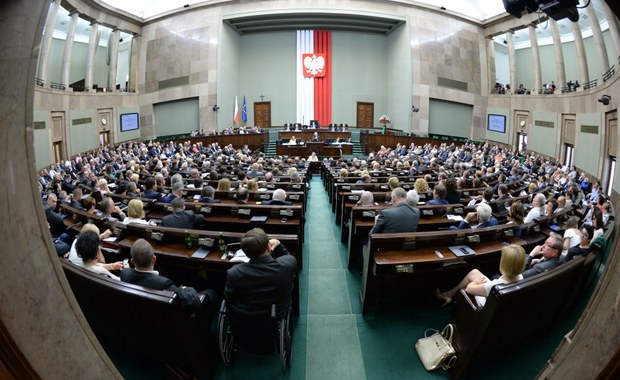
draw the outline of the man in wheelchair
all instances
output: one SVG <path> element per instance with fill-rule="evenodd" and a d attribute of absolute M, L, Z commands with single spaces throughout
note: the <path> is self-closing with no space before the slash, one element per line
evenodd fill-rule
<path fill-rule="evenodd" d="M 294 283 L 294 278 L 297 273 L 297 261 L 277 239 L 269 239 L 266 233 L 261 228 L 254 228 L 246 233 L 241 240 L 241 249 L 251 261 L 236 265 L 228 270 L 224 294 L 226 303 L 246 312 L 250 312 L 268 307 L 275 303 L 277 316 L 282 317 L 286 316 L 292 301 L 292 295 Z"/>
<path fill-rule="evenodd" d="M 238 264 L 228 270 L 223 302 L 218 319 L 218 343 L 220 356 L 227 367 L 231 364 L 235 351 L 242 350 L 257 354 L 279 354 L 284 371 L 290 368 L 292 359 L 292 343 L 291 308 L 294 279 L 297 272 L 297 261 L 278 240 L 269 238 L 261 228 L 255 228 L 246 233 L 241 240 L 241 248 L 250 259 L 247 263 Z"/>

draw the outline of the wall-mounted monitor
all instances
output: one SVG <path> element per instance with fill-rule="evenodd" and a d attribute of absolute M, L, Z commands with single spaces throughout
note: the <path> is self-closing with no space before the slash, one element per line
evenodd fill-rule
<path fill-rule="evenodd" d="M 505 133 L 506 131 L 506 117 L 505 115 L 493 114 L 488 114 L 488 118 L 487 129 L 490 131 L 501 133 Z"/>
<path fill-rule="evenodd" d="M 126 113 L 120 115 L 120 131 L 123 132 L 135 130 L 139 130 L 139 114 L 137 113 Z"/>

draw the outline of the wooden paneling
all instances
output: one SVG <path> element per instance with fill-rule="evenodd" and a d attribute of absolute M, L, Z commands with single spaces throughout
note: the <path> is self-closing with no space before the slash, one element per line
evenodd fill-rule
<path fill-rule="evenodd" d="M 362 102 L 357 102 L 357 120 L 356 125 L 360 128 L 373 128 L 374 112 L 374 103 Z"/>

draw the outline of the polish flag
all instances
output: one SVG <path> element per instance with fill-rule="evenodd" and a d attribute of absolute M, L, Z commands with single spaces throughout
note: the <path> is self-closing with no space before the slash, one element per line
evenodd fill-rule
<path fill-rule="evenodd" d="M 235 124 L 239 122 L 239 115 L 238 100 L 236 95 L 235 98 L 235 102 L 234 115 L 233 120 Z"/>

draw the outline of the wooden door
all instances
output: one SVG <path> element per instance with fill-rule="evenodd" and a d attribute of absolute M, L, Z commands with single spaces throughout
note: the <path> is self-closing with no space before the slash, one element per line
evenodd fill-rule
<path fill-rule="evenodd" d="M 98 130 L 100 137 L 100 144 L 106 145 L 114 142 L 114 131 L 113 124 L 114 120 L 112 116 L 112 109 L 98 109 Z M 105 141 L 103 144 L 101 136 L 105 134 Z"/>
<path fill-rule="evenodd" d="M 52 112 L 51 116 L 52 120 L 52 131 L 51 135 L 54 159 L 54 162 L 59 162 L 63 160 L 67 157 L 66 141 L 65 137 L 66 133 L 65 121 L 64 112 Z"/>
<path fill-rule="evenodd" d="M 357 102 L 357 117 L 356 126 L 359 128 L 373 128 L 374 118 L 374 103 L 364 102 Z"/>
<path fill-rule="evenodd" d="M 267 128 L 271 127 L 271 104 L 268 100 L 267 102 L 254 102 L 254 125 L 261 128 Z"/>

